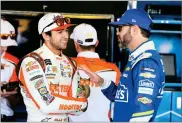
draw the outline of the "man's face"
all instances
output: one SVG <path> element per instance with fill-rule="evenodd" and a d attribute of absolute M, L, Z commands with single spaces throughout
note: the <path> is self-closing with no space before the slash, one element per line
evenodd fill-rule
<path fill-rule="evenodd" d="M 131 26 L 119 26 L 117 29 L 117 36 L 119 44 L 119 48 L 120 47 L 126 46 L 127 47 L 129 43 L 130 43 L 132 39 L 131 32 Z"/>
<path fill-rule="evenodd" d="M 2 54 L 2 53 L 7 51 L 7 46 L 1 46 L 0 50 L 0 54 Z"/>
<path fill-rule="evenodd" d="M 55 49 L 59 50 L 63 50 L 67 48 L 68 38 L 69 38 L 68 31 L 67 29 L 63 29 L 65 30 L 56 31 L 52 31 L 52 34 L 50 39 L 50 43 Z"/>

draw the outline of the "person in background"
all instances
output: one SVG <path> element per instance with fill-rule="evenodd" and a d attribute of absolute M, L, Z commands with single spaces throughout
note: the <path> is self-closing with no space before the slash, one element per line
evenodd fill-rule
<path fill-rule="evenodd" d="M 95 49 L 99 43 L 96 30 L 94 27 L 88 24 L 84 23 L 82 23 L 75 27 L 72 34 L 71 33 L 70 38 L 74 40 L 75 47 L 77 52 L 78 53 L 77 58 L 73 58 L 76 62 L 78 66 L 85 65 L 87 65 L 92 71 L 96 73 L 100 76 L 106 79 L 112 80 L 117 85 L 119 81 L 121 75 L 120 71 L 116 65 L 112 63 L 107 62 L 101 59 L 100 60 L 99 54 L 95 52 Z M 92 121 L 96 122 L 103 121 L 108 122 L 110 121 L 111 113 L 111 109 L 110 112 L 109 112 L 110 106 L 110 102 L 103 94 L 98 86 L 90 80 L 90 79 L 84 72 L 80 70 L 80 75 L 81 77 L 80 84 L 86 85 L 90 86 L 90 91 L 91 89 L 90 95 L 88 98 L 88 106 L 87 111 L 79 116 L 73 116 L 71 117 L 71 121 L 76 122 L 88 122 Z M 109 113 L 109 117 L 108 116 L 108 111 Z"/>
<path fill-rule="evenodd" d="M 105 80 L 84 66 L 82 68 L 91 78 L 95 82 L 101 86 L 102 91 L 106 97 L 115 102 L 114 105 L 114 109 L 113 122 L 149 122 L 154 121 L 155 117 L 163 95 L 163 89 L 165 81 L 165 72 L 162 59 L 157 51 L 156 52 L 155 46 L 153 41 L 149 40 L 150 33 L 151 29 L 150 25 L 152 24 L 152 20 L 148 14 L 148 13 L 141 9 L 128 9 L 122 16 L 119 21 L 110 23 L 110 25 L 118 27 L 120 29 L 117 33 L 118 38 L 121 43 L 129 48 L 131 52 L 129 58 L 127 65 L 124 71 L 117 87 L 114 83 L 109 80 Z"/>
<path fill-rule="evenodd" d="M 87 98 L 81 97 L 77 94 L 78 85 L 80 76 L 77 71 L 75 62 L 68 57 L 63 54 L 62 51 L 67 48 L 68 39 L 69 37 L 68 32 L 68 28 L 73 25 L 70 23 L 70 19 L 66 18 L 62 15 L 58 13 L 48 13 L 41 18 L 38 23 L 38 31 L 41 38 L 44 42 L 43 46 L 25 56 L 19 63 L 17 67 L 17 73 L 19 78 L 21 82 L 21 91 L 28 115 L 27 122 L 68 122 L 68 114 L 75 115 L 82 113 L 87 107 Z"/>
<path fill-rule="evenodd" d="M 14 56 L 10 54 L 7 52 L 7 48 L 10 46 L 17 46 L 15 39 L 16 38 L 15 29 L 12 24 L 11 24 L 7 21 L 5 19 L 1 19 L 1 41 L 0 45 L 1 45 L 0 51 L 1 57 L 1 64 L 0 62 L 1 70 L 1 80 L 0 84 L 1 88 L 0 92 L 1 94 L 1 121 L 4 122 L 15 122 L 15 120 L 13 116 L 14 114 L 13 110 L 11 109 L 11 105 L 9 104 L 13 103 L 8 100 L 11 98 L 15 99 L 12 101 L 16 101 L 16 97 L 19 81 L 15 71 L 16 64 L 17 64 L 19 60 Z"/>
<path fill-rule="evenodd" d="M 19 59 L 23 58 L 25 55 L 35 50 L 36 49 L 37 49 L 43 44 L 40 44 L 40 41 L 38 32 L 37 27 L 38 29 L 38 22 L 40 18 L 41 15 L 42 18 L 42 14 L 40 14 L 40 17 L 38 14 L 35 18 L 29 19 L 17 19 L 18 26 L 17 27 L 17 40 L 16 38 L 18 45 L 16 49 L 16 53 L 14 53 Z M 14 50 L 13 48 L 12 50 Z"/>

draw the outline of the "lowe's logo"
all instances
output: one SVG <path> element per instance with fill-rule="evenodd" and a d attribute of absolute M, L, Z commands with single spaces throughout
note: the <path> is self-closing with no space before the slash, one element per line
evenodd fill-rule
<path fill-rule="evenodd" d="M 121 84 L 121 82 L 119 87 L 118 85 L 118 90 L 117 90 L 115 98 L 115 102 L 128 102 L 128 90 L 126 86 Z"/>
<path fill-rule="evenodd" d="M 147 79 L 139 81 L 139 86 L 151 88 L 154 88 L 154 82 L 151 81 Z"/>

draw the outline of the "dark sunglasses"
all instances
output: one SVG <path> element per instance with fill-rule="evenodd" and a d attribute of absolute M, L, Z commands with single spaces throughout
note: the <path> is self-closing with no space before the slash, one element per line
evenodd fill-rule
<path fill-rule="evenodd" d="M 122 29 L 123 26 L 134 26 L 131 24 L 128 23 L 127 24 L 120 25 L 120 27 L 118 27 L 118 30 L 120 32 Z M 121 27 L 121 28 L 120 28 Z"/>
<path fill-rule="evenodd" d="M 12 40 L 15 40 L 16 36 L 16 34 L 1 34 L 1 39 L 6 40 L 8 39 L 9 36 Z"/>
<path fill-rule="evenodd" d="M 53 22 L 44 27 L 44 29 L 41 31 L 43 32 L 45 28 L 46 28 L 50 26 L 55 23 L 58 25 L 56 26 L 63 26 L 65 21 L 66 24 L 70 24 L 71 22 L 70 18 L 68 17 L 63 18 L 59 16 L 57 17 L 55 17 Z"/>

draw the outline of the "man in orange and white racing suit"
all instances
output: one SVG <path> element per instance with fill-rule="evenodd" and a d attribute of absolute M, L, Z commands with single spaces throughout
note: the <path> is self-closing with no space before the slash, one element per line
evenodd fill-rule
<path fill-rule="evenodd" d="M 19 76 L 21 83 L 21 90 L 28 115 L 28 122 L 62 122 L 68 121 L 68 114 L 77 114 L 83 111 L 87 106 L 87 99 L 85 98 L 77 97 L 77 87 L 80 77 L 76 69 L 74 62 L 63 54 L 61 50 L 66 49 L 68 40 L 68 30 L 67 28 L 71 26 L 69 18 L 64 18 L 61 14 L 55 13 L 48 13 L 42 17 L 39 21 L 38 25 L 38 29 L 39 33 L 45 41 L 42 47 L 27 55 L 21 60 L 20 64 L 17 68 Z"/>
<path fill-rule="evenodd" d="M 18 91 L 18 87 L 19 81 L 15 71 L 15 67 L 19 60 L 18 59 L 18 58 L 7 52 L 8 47 L 13 46 L 17 46 L 17 43 L 15 39 L 16 38 L 15 29 L 11 23 L 4 19 L 1 19 L 1 27 L 0 52 L 1 57 L 0 64 L 1 70 L 0 81 L 1 91 L 0 89 L 1 99 L 1 122 L 15 122 L 14 116 L 14 112 L 12 108 L 11 109 L 12 100 L 10 99 L 13 99 L 13 102 L 17 102 L 18 100 L 17 95 Z"/>
<path fill-rule="evenodd" d="M 89 67 L 92 71 L 96 73 L 100 76 L 106 79 L 112 80 L 116 84 L 116 86 L 119 81 L 121 75 L 120 71 L 116 65 L 112 63 L 107 62 L 101 59 L 100 60 L 99 54 L 95 52 L 95 48 L 96 48 L 98 44 L 97 33 L 94 27 L 88 24 L 84 23 L 82 23 L 74 28 L 73 32 L 70 37 L 74 40 L 75 47 L 78 53 L 77 58 L 74 58 L 78 66 L 85 65 Z M 110 101 L 104 96 L 99 87 L 99 85 L 97 85 L 93 82 L 91 82 L 89 77 L 81 70 L 79 72 L 81 77 L 80 84 L 87 85 L 89 85 L 91 90 L 90 95 L 88 98 L 88 106 L 87 111 L 79 116 L 70 116 L 71 121 L 76 122 L 81 122 L 96 121 L 94 122 L 102 121 L 109 122 L 112 114 L 113 103 L 111 103 L 111 108 L 110 105 Z"/>

